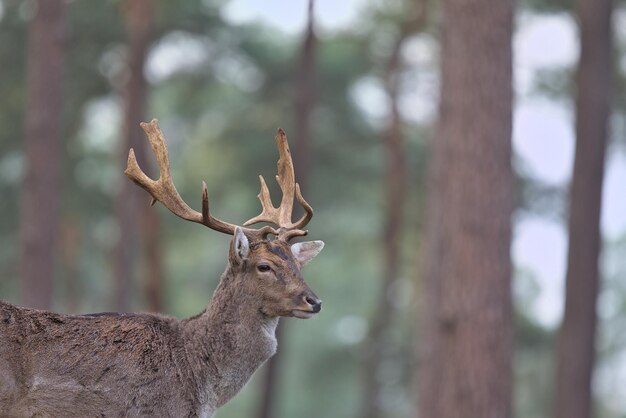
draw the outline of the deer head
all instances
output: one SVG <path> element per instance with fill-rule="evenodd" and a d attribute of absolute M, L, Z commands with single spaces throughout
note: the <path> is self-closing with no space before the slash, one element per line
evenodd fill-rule
<path fill-rule="evenodd" d="M 309 318 L 321 310 L 321 301 L 310 289 L 301 276 L 300 269 L 322 249 L 323 245 L 321 241 L 298 243 L 291 245 L 282 240 L 259 240 L 250 242 L 241 228 L 237 228 L 231 246 L 229 260 L 230 268 L 239 279 L 240 286 L 248 287 L 243 294 L 254 295 L 251 303 L 258 306 L 259 310 L 268 317 L 293 316 L 300 318 Z"/>
<path fill-rule="evenodd" d="M 153 204 L 159 201 L 174 214 L 186 220 L 198 223 L 220 232 L 233 235 L 229 255 L 229 269 L 247 295 L 254 295 L 260 311 L 269 317 L 290 316 L 307 319 L 321 310 L 321 301 L 303 280 L 300 270 L 321 251 L 324 245 L 323 241 L 313 241 L 290 244 L 292 238 L 306 235 L 308 231 L 303 229 L 312 218 L 313 210 L 302 196 L 299 185 L 295 181 L 293 164 L 285 132 L 280 128 L 275 138 L 279 152 L 277 181 L 282 192 L 281 203 L 278 208 L 274 207 L 263 176 L 259 176 L 261 187 L 258 197 L 262 205 L 262 212 L 240 226 L 219 220 L 210 214 L 206 183 L 202 182 L 202 212 L 197 212 L 187 205 L 178 193 L 171 177 L 168 152 L 164 136 L 155 118 L 149 123 L 141 123 L 156 157 L 161 175 L 157 180 L 150 179 L 139 167 L 132 148 L 129 153 L 126 175 L 151 195 Z M 305 214 L 297 221 L 292 222 L 294 198 L 303 206 Z M 261 222 L 269 224 L 258 229 L 247 228 Z"/>

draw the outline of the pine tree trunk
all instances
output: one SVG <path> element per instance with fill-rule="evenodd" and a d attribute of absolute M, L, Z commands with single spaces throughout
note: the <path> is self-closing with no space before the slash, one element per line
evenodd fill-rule
<path fill-rule="evenodd" d="M 511 417 L 512 359 L 512 318 L 510 250 L 512 199 L 511 138 L 512 112 L 512 58 L 511 45 L 513 0 L 444 0 L 441 57 L 441 101 L 430 170 L 425 241 L 423 251 L 419 384 L 419 416 L 431 418 L 460 418 L 471 417 L 502 418 Z"/>
<path fill-rule="evenodd" d="M 132 281 L 139 257 L 147 255 L 152 256 L 147 262 L 148 279 L 144 281 L 147 290 L 147 299 L 151 310 L 160 309 L 162 272 L 158 246 L 158 223 L 156 211 L 149 208 L 145 193 L 124 177 L 116 202 L 116 211 L 120 233 L 120 237 L 115 256 L 115 297 L 118 311 L 129 311 L 132 289 Z M 126 23 L 129 43 L 128 52 L 128 79 L 123 92 L 124 104 L 124 119 L 122 131 L 121 162 L 125 168 L 129 148 L 133 148 L 141 167 L 149 167 L 151 162 L 147 157 L 147 142 L 139 125 L 145 114 L 147 84 L 144 74 L 144 64 L 151 41 L 154 10 L 153 0 L 126 0 L 122 5 Z M 146 239 L 154 248 L 142 251 Z"/>
<path fill-rule="evenodd" d="M 295 127 L 294 168 L 296 172 L 296 178 L 302 190 L 306 190 L 311 167 L 310 142 L 310 119 L 314 104 L 316 38 L 314 28 L 314 0 L 309 0 L 308 7 L 308 21 L 302 48 L 300 63 L 296 77 L 295 118 Z M 283 320 L 279 325 L 276 331 L 276 335 L 279 346 L 276 354 L 266 363 L 262 389 L 262 396 L 257 413 L 257 418 L 276 418 L 278 388 L 280 381 L 280 372 L 285 354 L 285 344 L 286 324 Z M 296 217 L 301 215 L 295 213 Z"/>
<path fill-rule="evenodd" d="M 592 416 L 592 379 L 595 351 L 595 338 L 597 318 L 596 305 L 600 279 L 598 263 L 601 244 L 600 227 L 600 215 L 608 119 L 610 112 L 612 68 L 612 37 L 611 24 L 612 0 L 581 0 L 579 4 L 581 35 L 581 52 L 578 70 L 578 93 L 576 105 L 576 133 L 577 137 L 574 168 L 570 197 L 568 267 L 567 265 L 565 311 L 558 342 L 556 379 L 555 414 L 556 418 L 588 418 Z"/>
<path fill-rule="evenodd" d="M 63 148 L 62 129 L 62 111 L 63 93 L 62 89 L 64 52 L 65 8 L 63 0 L 36 1 L 36 15 L 30 25 L 28 47 L 28 94 L 24 136 L 26 161 L 27 165 L 22 197 L 21 238 L 21 255 L 22 301 L 25 306 L 42 309 L 49 309 L 51 305 L 55 264 L 55 252 L 57 248 L 60 219 L 60 204 L 62 196 L 61 173 Z"/>

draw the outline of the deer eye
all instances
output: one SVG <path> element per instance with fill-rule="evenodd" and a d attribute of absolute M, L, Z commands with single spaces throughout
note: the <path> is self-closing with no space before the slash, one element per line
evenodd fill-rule
<path fill-rule="evenodd" d="M 271 267 L 267 264 L 260 264 L 257 266 L 257 270 L 260 272 L 267 272 L 271 270 Z"/>

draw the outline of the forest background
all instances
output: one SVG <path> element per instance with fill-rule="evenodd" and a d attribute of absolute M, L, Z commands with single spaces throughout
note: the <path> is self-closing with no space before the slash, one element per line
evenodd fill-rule
<path fill-rule="evenodd" d="M 152 310 L 183 318 L 203 310 L 225 266 L 229 238 L 177 218 L 158 205 L 151 209 L 146 194 L 123 176 L 128 148 L 135 147 L 141 165 L 156 168 L 138 122 L 158 118 L 168 140 L 174 180 L 184 199 L 198 209 L 201 180 L 206 180 L 214 214 L 236 224 L 257 214 L 258 173 L 273 178 L 276 156 L 273 137 L 278 127 L 286 128 L 304 195 L 315 210 L 309 237 L 326 241 L 326 250 L 303 271 L 310 285 L 324 301 L 324 311 L 311 321 L 282 320 L 279 357 L 258 373 L 239 396 L 217 413 L 217 417 L 380 417 L 437 416 L 415 402 L 425 383 L 420 378 L 424 317 L 428 318 L 428 286 L 423 284 L 429 241 L 427 207 L 442 197 L 428 182 L 436 138 L 447 135 L 437 130 L 442 83 L 442 40 L 451 1 L 389 0 L 172 1 L 0 0 L 0 298 L 17 304 L 70 313 L 106 311 Z M 512 334 L 511 416 L 550 417 L 558 401 L 559 332 L 565 306 L 571 181 L 575 160 L 577 108 L 581 17 L 592 0 L 529 0 L 511 4 L 513 88 L 512 134 L 499 140 L 512 142 L 511 227 L 511 286 L 515 317 L 501 335 Z M 626 417 L 626 124 L 626 4 L 602 0 L 612 21 L 608 78 L 612 81 L 604 174 L 592 195 L 601 207 L 600 289 L 597 298 L 598 333 L 573 339 L 596 341 L 592 383 L 594 417 L 606 418 Z M 491 62 L 493 45 L 486 43 L 470 53 L 482 55 L 497 74 L 508 71 Z M 461 187 L 489 190 L 492 184 L 472 185 L 469 178 L 454 178 Z M 474 28 L 491 27 L 488 14 L 473 19 Z M 489 7 L 494 0 L 473 0 L 478 6 Z"/>

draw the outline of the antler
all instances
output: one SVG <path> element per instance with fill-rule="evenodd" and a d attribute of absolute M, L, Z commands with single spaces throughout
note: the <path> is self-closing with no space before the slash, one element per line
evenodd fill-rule
<path fill-rule="evenodd" d="M 157 200 L 173 213 L 183 219 L 202 224 L 214 230 L 227 234 L 233 235 L 236 225 L 222 221 L 212 216 L 209 211 L 208 193 L 206 183 L 202 181 L 202 213 L 195 211 L 185 203 L 179 194 L 171 178 L 168 152 L 164 136 L 158 125 L 157 119 L 153 119 L 150 123 L 142 122 L 140 125 L 147 136 L 157 160 L 160 172 L 159 180 L 152 180 L 140 168 L 135 157 L 134 151 L 131 147 L 129 153 L 127 167 L 124 173 L 128 177 L 152 196 L 152 206 Z M 279 232 L 268 226 L 258 229 L 243 228 L 249 237 L 255 237 L 266 238 L 268 234 L 278 235 Z"/>
<path fill-rule="evenodd" d="M 293 237 L 306 235 L 307 231 L 302 229 L 311 219 L 313 215 L 313 208 L 303 199 L 299 185 L 295 181 L 293 164 L 285 132 L 280 128 L 276 137 L 276 141 L 280 157 L 277 165 L 278 169 L 277 181 L 283 194 L 280 206 L 276 209 L 272 204 L 270 195 L 263 176 L 259 176 L 261 185 L 261 190 L 258 196 L 262 205 L 262 213 L 243 224 L 247 226 L 261 222 L 271 223 L 277 226 L 277 230 L 268 225 L 258 229 L 243 228 L 249 237 L 265 239 L 269 234 L 276 235 L 278 239 L 287 241 Z M 187 205 L 178 193 L 171 177 L 168 152 L 164 136 L 158 125 L 158 121 L 154 119 L 149 123 L 142 122 L 140 125 L 147 136 L 157 160 L 161 176 L 156 180 L 151 179 L 142 171 L 137 162 L 133 149 L 130 148 L 125 175 L 149 193 L 152 197 L 152 205 L 159 201 L 174 214 L 186 220 L 202 224 L 214 230 L 228 234 L 233 235 L 237 226 L 218 219 L 211 215 L 209 209 L 208 193 L 206 183 L 202 181 L 202 212 L 197 212 Z M 305 213 L 295 224 L 291 222 L 294 200 L 294 192 L 296 200 L 304 207 Z"/>
<path fill-rule="evenodd" d="M 272 203 L 268 188 L 263 176 L 259 176 L 261 189 L 258 197 L 262 206 L 262 212 L 257 216 L 245 222 L 243 226 L 247 226 L 262 222 L 266 222 L 274 224 L 278 227 L 278 238 L 287 241 L 293 237 L 306 235 L 308 231 L 301 229 L 305 227 L 313 216 L 313 210 L 303 197 L 300 190 L 299 184 L 295 182 L 295 178 L 293 164 L 285 132 L 279 128 L 276 137 L 276 142 L 279 152 L 280 157 L 277 164 L 278 172 L 276 176 L 276 180 L 279 185 L 282 192 L 282 197 L 280 206 L 276 209 Z M 292 223 L 292 216 L 294 200 L 294 191 L 296 200 L 304 207 L 305 213 L 297 222 Z"/>

